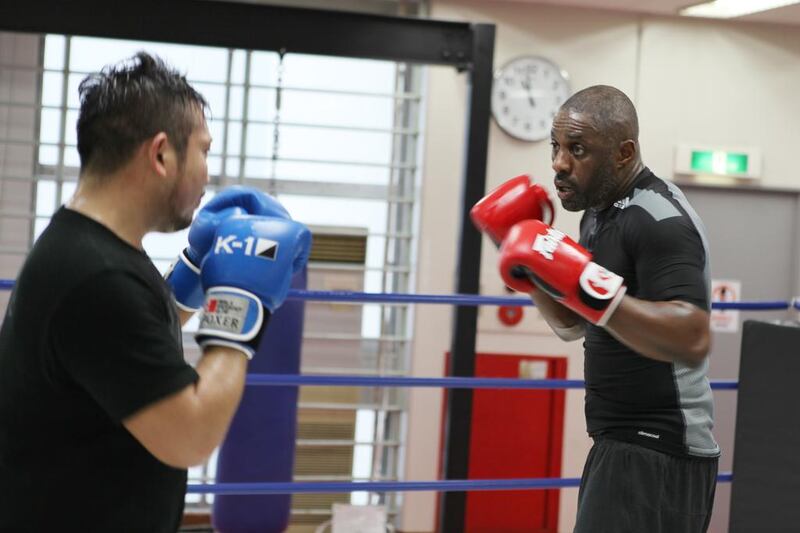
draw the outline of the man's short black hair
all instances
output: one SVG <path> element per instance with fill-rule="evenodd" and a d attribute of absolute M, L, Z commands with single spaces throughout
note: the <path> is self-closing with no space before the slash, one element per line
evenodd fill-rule
<path fill-rule="evenodd" d="M 604 85 L 596 85 L 584 89 L 575 93 L 561 106 L 561 110 L 572 111 L 586 115 L 593 126 L 611 141 L 619 142 L 630 139 L 638 142 L 639 129 L 637 113 L 632 101 L 621 91 L 615 87 Z"/>
<path fill-rule="evenodd" d="M 162 60 L 145 52 L 140 52 L 128 60 L 103 68 L 101 72 L 88 75 L 79 85 L 80 112 L 77 124 L 77 138 L 82 174 L 85 169 L 97 174 L 113 173 L 129 161 L 137 147 L 146 140 L 163 131 L 183 161 L 189 137 L 197 123 L 198 112 L 205 113 L 208 105 L 204 97 L 188 83 L 185 76 L 170 67 Z"/>

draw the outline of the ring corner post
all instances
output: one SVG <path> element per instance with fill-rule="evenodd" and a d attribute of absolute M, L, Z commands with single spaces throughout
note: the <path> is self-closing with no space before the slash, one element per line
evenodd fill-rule
<path fill-rule="evenodd" d="M 490 112 L 490 100 L 493 70 L 495 26 L 491 24 L 473 24 L 472 61 L 466 71 L 469 77 L 467 102 L 468 110 L 462 195 L 458 248 L 456 292 L 460 294 L 477 294 L 479 290 L 481 251 L 481 235 L 472 227 L 469 216 L 470 208 L 485 194 Z M 442 460 L 444 479 L 467 479 L 469 472 L 469 439 L 472 414 L 472 389 L 450 389 L 448 392 Z M 457 306 L 455 312 L 449 360 L 449 376 L 474 377 L 477 318 L 477 306 Z M 439 533 L 459 533 L 465 531 L 467 493 L 462 491 L 443 493 L 440 497 L 438 524 Z"/>

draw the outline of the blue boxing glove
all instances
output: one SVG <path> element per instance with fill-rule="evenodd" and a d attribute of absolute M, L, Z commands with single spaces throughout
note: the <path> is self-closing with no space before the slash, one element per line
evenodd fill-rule
<path fill-rule="evenodd" d="M 218 228 L 213 246 L 203 262 L 201 272 L 202 285 L 205 290 L 205 302 L 196 338 L 200 346 L 219 345 L 236 348 L 252 359 L 271 315 L 284 301 L 288 293 L 293 274 L 301 270 L 307 262 L 311 245 L 311 233 L 303 224 L 277 217 L 247 216 L 235 216 L 222 222 Z"/>
<path fill-rule="evenodd" d="M 203 259 L 211 247 L 216 231 L 221 223 L 232 216 L 246 214 L 272 216 L 290 220 L 291 218 L 286 209 L 271 196 L 257 189 L 241 186 L 231 186 L 221 191 L 200 210 L 191 225 L 188 237 L 189 246 L 184 249 L 165 276 L 167 283 L 171 286 L 178 307 L 189 312 L 197 311 L 203 304 L 204 296 L 200 280 L 200 267 Z"/>

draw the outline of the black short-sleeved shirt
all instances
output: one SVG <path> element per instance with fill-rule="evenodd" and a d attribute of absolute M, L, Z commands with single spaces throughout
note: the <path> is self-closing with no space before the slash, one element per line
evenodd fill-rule
<path fill-rule="evenodd" d="M 719 448 L 712 435 L 713 419 L 713 401 L 707 374 L 708 362 L 693 367 L 677 362 L 670 363 L 657 361 L 638 354 L 614 338 L 602 327 L 587 325 L 585 340 L 586 419 L 590 435 L 600 435 L 636 443 L 673 454 L 713 457 L 719 455 Z M 624 277 L 630 296 L 649 301 L 684 301 L 709 310 L 710 301 L 709 258 L 704 226 L 681 191 L 674 185 L 661 180 L 645 167 L 625 195 L 607 209 L 586 211 L 581 221 L 580 243 L 592 252 L 597 263 Z"/>
<path fill-rule="evenodd" d="M 170 467 L 157 460 L 124 427 L 120 421 L 151 403 L 196 382 L 197 374 L 183 359 L 179 318 L 168 288 L 146 254 L 125 243 L 104 226 L 76 212 L 61 207 L 32 249 L 19 275 L 0 332 L 0 531 L 162 532 L 177 530 L 182 516 L 187 471 Z"/>

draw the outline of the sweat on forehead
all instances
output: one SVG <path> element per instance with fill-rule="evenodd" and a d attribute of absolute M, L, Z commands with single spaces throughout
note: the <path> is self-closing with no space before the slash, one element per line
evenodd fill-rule
<path fill-rule="evenodd" d="M 634 106 L 630 99 L 620 90 L 610 86 L 602 85 L 597 85 L 579 91 L 570 97 L 560 108 L 560 112 L 573 112 L 582 114 L 594 128 L 600 132 L 621 140 L 628 139 L 638 140 L 638 117 Z"/>

